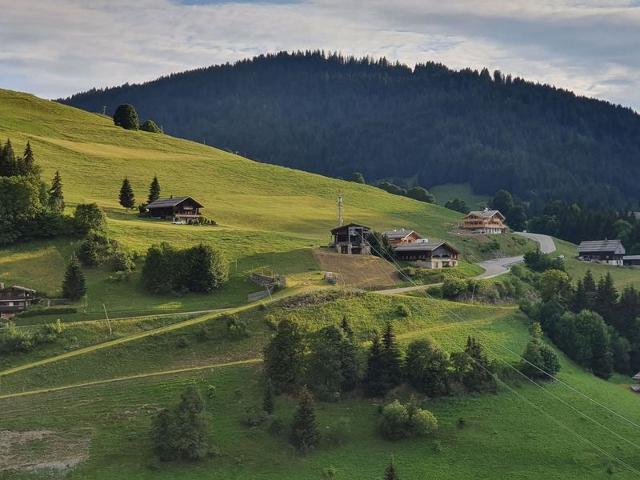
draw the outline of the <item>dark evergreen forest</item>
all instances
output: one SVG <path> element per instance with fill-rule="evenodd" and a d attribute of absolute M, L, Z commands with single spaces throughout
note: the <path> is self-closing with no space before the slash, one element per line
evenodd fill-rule
<path fill-rule="evenodd" d="M 425 63 L 412 68 L 384 60 L 360 59 L 319 52 L 298 52 L 259 56 L 248 60 L 171 75 L 148 83 L 85 92 L 60 101 L 97 113 L 106 105 L 110 115 L 119 104 L 132 103 L 144 118 L 154 118 L 169 134 L 211 144 L 257 160 L 348 179 L 354 171 L 362 172 L 369 183 L 382 179 L 427 187 L 448 182 L 469 182 L 477 193 L 492 194 L 504 187 L 535 207 L 550 200 L 577 201 L 589 208 L 636 208 L 640 193 L 640 116 L 630 109 L 576 95 L 571 92 L 495 72 L 470 70 L 454 71 L 441 64 Z"/>

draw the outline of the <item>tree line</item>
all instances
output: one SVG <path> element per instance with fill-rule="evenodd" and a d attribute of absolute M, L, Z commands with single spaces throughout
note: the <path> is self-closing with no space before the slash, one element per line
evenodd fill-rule
<path fill-rule="evenodd" d="M 120 104 L 133 104 L 143 116 L 155 118 L 170 134 L 210 144 L 261 161 L 347 179 L 356 170 L 374 183 L 379 180 L 412 181 L 425 188 L 445 183 L 469 183 L 477 193 L 492 195 L 502 187 L 525 199 L 576 201 L 590 207 L 607 204 L 621 209 L 629 198 L 640 198 L 640 164 L 636 161 L 640 156 L 640 116 L 631 109 L 576 95 L 569 91 L 534 83 L 497 71 L 465 69 L 456 72 L 439 63 L 429 62 L 410 67 L 383 59 L 360 58 L 312 51 L 262 55 L 230 64 L 218 65 L 163 77 L 143 84 L 90 90 L 60 101 L 90 111 L 101 111 L 105 104 L 112 113 Z"/>

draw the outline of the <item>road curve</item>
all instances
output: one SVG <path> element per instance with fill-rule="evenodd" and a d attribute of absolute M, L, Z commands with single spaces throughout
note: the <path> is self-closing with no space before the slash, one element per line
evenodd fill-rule
<path fill-rule="evenodd" d="M 479 262 L 478 265 L 484 269 L 484 272 L 473 278 L 479 279 L 488 279 L 496 277 L 509 272 L 512 265 L 520 263 L 524 261 L 524 255 L 519 256 L 499 258 Z M 541 252 L 546 254 L 554 252 L 556 249 L 555 243 L 551 237 L 547 235 L 523 232 L 515 232 L 516 234 L 527 238 L 537 242 Z M 429 285 L 420 285 L 382 290 L 375 292 L 386 295 L 396 295 L 424 289 L 428 287 L 439 285 L 440 284 L 433 284 Z"/>

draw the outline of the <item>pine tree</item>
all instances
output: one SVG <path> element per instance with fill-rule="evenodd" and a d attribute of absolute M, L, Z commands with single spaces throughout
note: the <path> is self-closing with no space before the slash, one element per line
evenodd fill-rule
<path fill-rule="evenodd" d="M 600 314 L 607 324 L 611 324 L 614 320 L 618 298 L 618 293 L 611 275 L 609 272 L 603 277 L 601 277 L 598 283 L 596 295 L 596 303 L 594 310 Z"/>
<path fill-rule="evenodd" d="M 277 392 L 292 391 L 300 382 L 302 378 L 304 361 L 304 350 L 303 337 L 296 324 L 286 318 L 278 323 L 276 334 L 265 348 L 264 353 L 264 367 L 266 375 L 272 380 L 273 385 Z"/>
<path fill-rule="evenodd" d="M 180 457 L 186 460 L 198 460 L 204 458 L 208 451 L 208 447 L 207 432 L 208 428 L 204 403 L 203 399 L 199 391 L 195 385 L 189 385 L 185 390 L 181 396 L 181 401 L 176 409 L 175 415 L 176 421 L 179 426 L 178 436 L 175 442 Z"/>
<path fill-rule="evenodd" d="M 85 277 L 80 267 L 78 259 L 73 255 L 68 265 L 66 270 L 62 287 L 62 291 L 63 297 L 76 301 L 82 298 L 85 294 L 87 290 Z"/>
<path fill-rule="evenodd" d="M 386 386 L 384 382 L 384 364 L 382 352 L 382 348 L 379 335 L 377 333 L 373 338 L 368 357 L 366 374 L 364 380 L 365 388 L 369 396 L 383 396 L 386 392 Z"/>
<path fill-rule="evenodd" d="M 591 271 L 587 270 L 583 279 L 583 286 L 586 302 L 583 309 L 592 310 L 594 309 L 596 302 L 597 288 L 596 283 L 593 276 Z"/>
<path fill-rule="evenodd" d="M 148 203 L 151 203 L 159 199 L 161 191 L 161 189 L 157 176 L 154 176 L 149 189 Z"/>
<path fill-rule="evenodd" d="M 29 142 L 27 142 L 23 156 L 23 160 L 24 166 L 26 173 L 24 174 L 30 174 L 35 173 L 35 160 L 33 152 Z"/>
<path fill-rule="evenodd" d="M 52 180 L 51 186 L 48 192 L 48 207 L 53 213 L 60 214 L 64 211 L 65 205 L 63 191 L 63 185 L 60 173 L 57 170 Z"/>
<path fill-rule="evenodd" d="M 397 344 L 393 330 L 392 322 L 387 322 L 383 335 L 382 342 L 383 379 L 385 385 L 385 389 L 388 390 L 400 384 L 402 380 L 402 360 L 400 350 Z"/>
<path fill-rule="evenodd" d="M 354 332 L 349 323 L 348 319 L 346 315 L 343 315 L 343 317 L 341 323 L 341 328 L 344 334 L 350 341 L 354 341 Z"/>
<path fill-rule="evenodd" d="M 118 106 L 113 116 L 114 124 L 123 128 L 131 130 L 139 130 L 139 118 L 137 113 L 135 109 L 132 105 L 128 104 L 123 104 Z"/>
<path fill-rule="evenodd" d="M 119 204 L 125 208 L 133 208 L 135 205 L 135 198 L 133 190 L 127 177 L 125 177 L 122 184 L 119 196 Z"/>
<path fill-rule="evenodd" d="M 384 480 L 399 480 L 399 478 L 396 472 L 393 458 L 391 458 L 390 462 L 385 471 L 385 473 Z"/>
<path fill-rule="evenodd" d="M 274 411 L 275 407 L 274 391 L 273 384 L 270 378 L 266 378 L 265 387 L 263 399 L 263 411 L 271 415 Z"/>
<path fill-rule="evenodd" d="M 0 177 L 8 177 L 17 175 L 17 164 L 15 154 L 10 140 L 8 138 L 5 146 L 1 149 L 0 156 Z"/>
<path fill-rule="evenodd" d="M 301 453 L 305 453 L 311 450 L 317 446 L 319 442 L 319 435 L 316 422 L 314 402 L 311 394 L 307 388 L 303 387 L 300 394 L 298 407 L 293 420 L 291 428 L 291 435 L 290 439 L 293 446 Z"/>

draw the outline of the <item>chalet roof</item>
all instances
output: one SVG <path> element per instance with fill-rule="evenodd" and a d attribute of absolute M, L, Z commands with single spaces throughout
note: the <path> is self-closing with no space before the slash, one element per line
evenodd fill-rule
<path fill-rule="evenodd" d="M 401 252 L 424 251 L 433 251 L 442 246 L 443 246 L 456 254 L 460 252 L 454 247 L 448 243 L 444 241 L 418 241 L 407 244 L 401 245 L 394 247 L 394 251 Z"/>
<path fill-rule="evenodd" d="M 603 253 L 612 252 L 616 254 L 625 255 L 625 248 L 620 240 L 597 240 L 593 241 L 582 241 L 578 247 L 578 253 Z"/>
<path fill-rule="evenodd" d="M 354 223 L 350 223 L 345 225 L 344 225 L 333 228 L 331 231 L 332 234 L 335 234 L 340 231 L 347 229 L 351 227 L 358 227 L 362 228 L 366 230 L 370 230 L 370 228 L 366 226 L 360 224 Z"/>
<path fill-rule="evenodd" d="M 623 255 L 623 260 L 627 260 L 629 261 L 636 260 L 640 260 L 640 255 L 625 255 L 624 257 Z"/>
<path fill-rule="evenodd" d="M 499 215 L 503 221 L 505 219 L 504 215 L 498 210 L 495 210 L 485 209 L 483 210 L 477 210 L 471 211 L 467 214 L 465 218 L 472 216 L 476 217 L 485 218 L 491 218 L 496 215 Z"/>
<path fill-rule="evenodd" d="M 419 237 L 421 236 L 413 230 L 407 230 L 403 228 L 402 229 L 396 230 L 385 231 L 382 235 L 389 239 L 394 240 L 399 240 L 404 238 L 414 233 Z"/>
<path fill-rule="evenodd" d="M 631 378 L 634 380 L 640 380 L 640 372 L 639 372 Z"/>
<path fill-rule="evenodd" d="M 36 292 L 36 290 L 25 287 L 24 287 L 17 285 L 12 285 L 14 286 L 0 288 L 0 291 L 17 290 L 34 293 Z"/>
<path fill-rule="evenodd" d="M 193 201 L 200 209 L 205 207 L 188 195 L 184 197 L 174 197 L 162 199 L 157 200 L 148 204 L 146 208 L 148 209 L 161 208 L 174 207 L 180 204 L 189 199 Z"/>

